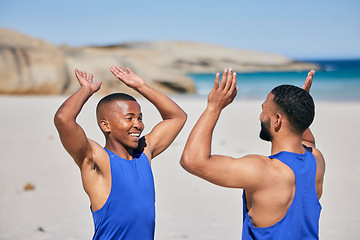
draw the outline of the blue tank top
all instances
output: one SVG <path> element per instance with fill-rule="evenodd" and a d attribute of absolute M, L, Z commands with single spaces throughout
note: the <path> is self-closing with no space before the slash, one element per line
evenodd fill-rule
<path fill-rule="evenodd" d="M 150 240 L 154 240 L 155 220 L 155 195 L 153 175 L 148 158 L 144 153 L 137 152 L 133 160 L 123 159 L 112 152 L 104 148 L 109 155 L 111 170 L 111 176 L 112 182 L 110 194 L 106 202 L 99 210 L 92 212 L 95 230 L 93 240 L 104 239 Z"/>
<path fill-rule="evenodd" d="M 315 183 L 317 164 L 313 154 L 307 151 L 303 154 L 299 154 L 288 152 L 282 152 L 268 157 L 279 160 L 290 167 L 294 173 L 295 176 L 296 186 L 294 198 L 288 210 L 283 219 L 270 227 L 260 228 L 253 227 L 247 209 L 245 198 L 245 192 L 243 195 L 243 225 L 242 240 L 266 239 L 277 240 L 309 240 L 318 239 L 319 221 L 321 206 L 316 193 Z"/>

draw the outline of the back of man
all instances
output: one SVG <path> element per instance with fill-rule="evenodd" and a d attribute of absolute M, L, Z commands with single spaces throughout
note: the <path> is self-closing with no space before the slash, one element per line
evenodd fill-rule
<path fill-rule="evenodd" d="M 243 201 L 244 216 L 243 239 L 318 239 L 318 224 L 321 207 L 319 202 L 322 192 L 322 186 L 325 167 L 325 163 L 321 154 L 315 147 L 315 140 L 309 128 L 314 118 L 314 104 L 309 92 L 314 71 L 310 71 L 302 89 L 291 85 L 282 85 L 275 88 L 268 95 L 262 106 L 260 118 L 261 127 L 260 138 L 271 142 L 271 156 L 249 155 L 237 158 L 228 156 L 211 154 L 212 134 L 222 110 L 233 101 L 237 93 L 236 80 L 237 75 L 230 70 L 225 69 L 220 83 L 220 73 L 216 74 L 214 85 L 208 97 L 208 105 L 191 132 L 179 163 L 189 172 L 219 186 L 244 189 Z"/>
<path fill-rule="evenodd" d="M 315 187 L 317 164 L 313 154 L 307 151 L 303 154 L 287 152 L 281 152 L 269 157 L 268 162 L 274 166 L 269 168 L 269 174 L 274 176 L 268 179 L 268 185 L 262 190 L 252 192 L 245 190 L 243 197 L 243 228 L 242 239 L 266 239 L 266 236 L 271 236 L 271 239 L 318 239 L 318 224 L 321 208 Z"/>

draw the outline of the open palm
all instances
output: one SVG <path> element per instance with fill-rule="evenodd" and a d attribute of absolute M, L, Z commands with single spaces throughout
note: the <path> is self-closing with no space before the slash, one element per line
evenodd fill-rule
<path fill-rule="evenodd" d="M 119 67 L 111 67 L 110 69 L 114 76 L 119 79 L 123 82 L 128 86 L 132 88 L 138 88 L 144 84 L 145 83 L 144 80 L 135 74 L 133 72 L 130 68 L 126 68 L 127 72 L 122 69 Z"/>
<path fill-rule="evenodd" d="M 87 86 L 91 89 L 92 93 L 93 93 L 99 90 L 101 86 L 101 82 L 94 83 L 93 80 L 93 76 L 91 73 L 88 78 L 87 75 L 88 74 L 84 71 L 81 71 L 77 69 L 75 69 L 75 74 L 78 80 L 80 85 L 83 86 Z"/>

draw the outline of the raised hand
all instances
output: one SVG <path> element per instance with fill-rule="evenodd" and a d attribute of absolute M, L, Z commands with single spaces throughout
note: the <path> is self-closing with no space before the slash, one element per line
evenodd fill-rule
<path fill-rule="evenodd" d="M 141 78 L 135 74 L 133 72 L 130 68 L 126 68 L 127 72 L 122 69 L 119 67 L 111 67 L 110 69 L 114 76 L 123 82 L 129 87 L 136 89 L 140 87 L 145 84 L 145 81 Z"/>
<path fill-rule="evenodd" d="M 88 86 L 91 90 L 92 93 L 94 93 L 100 89 L 102 83 L 100 82 L 94 83 L 93 80 L 93 76 L 91 73 L 89 77 L 87 77 L 87 73 L 85 71 L 81 71 L 77 69 L 75 69 L 75 74 L 78 80 L 80 85 L 83 86 Z"/>
<path fill-rule="evenodd" d="M 208 97 L 208 103 L 209 107 L 210 105 L 221 108 L 222 109 L 224 108 L 233 101 L 237 93 L 238 87 L 236 87 L 237 74 L 234 71 L 233 73 L 231 68 L 227 69 L 224 69 L 222 77 L 220 84 L 219 85 L 220 73 L 217 73 L 215 78 L 214 85 Z"/>
<path fill-rule="evenodd" d="M 313 71 L 312 69 L 308 74 L 306 78 L 305 82 L 302 88 L 303 89 L 308 92 L 310 92 L 311 84 L 312 86 L 313 77 L 315 73 L 314 69 Z"/>

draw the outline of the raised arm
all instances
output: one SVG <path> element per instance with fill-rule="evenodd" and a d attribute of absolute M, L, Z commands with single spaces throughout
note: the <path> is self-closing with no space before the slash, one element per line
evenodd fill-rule
<path fill-rule="evenodd" d="M 79 90 L 68 98 L 60 107 L 57 111 L 54 117 L 54 122 L 59 134 L 61 142 L 66 150 L 72 157 L 77 165 L 81 168 L 83 162 L 86 157 L 91 153 L 91 149 L 90 144 L 83 129 L 76 123 L 76 119 L 81 110 L 83 106 L 89 98 L 94 93 L 100 89 L 101 83 L 93 83 L 93 75 L 87 76 L 86 72 L 75 69 L 75 74 L 81 86 Z"/>
<path fill-rule="evenodd" d="M 315 147 L 315 139 L 311 131 L 310 132 L 310 128 L 308 128 L 303 134 L 302 138 L 303 144 L 307 146 L 308 147 Z M 305 81 L 303 87 L 301 88 L 308 92 L 310 92 L 310 90 L 315 72 L 314 70 L 311 70 L 308 74 Z"/>
<path fill-rule="evenodd" d="M 218 120 L 222 110 L 233 101 L 237 93 L 236 81 L 237 75 L 230 70 L 225 69 L 220 84 L 219 83 L 220 73 L 216 74 L 214 85 L 208 97 L 208 104 L 205 110 L 190 133 L 181 158 L 180 163 L 184 169 L 193 174 L 215 184 L 226 187 L 237 187 L 239 188 L 250 187 L 255 171 L 253 163 L 258 163 L 258 158 L 251 156 L 247 156 L 243 158 L 237 159 L 228 156 L 214 155 L 211 154 L 211 147 L 213 131 Z M 248 173 L 254 174 L 251 177 Z"/>
<path fill-rule="evenodd" d="M 146 146 L 144 150 L 146 154 L 149 153 L 148 157 L 153 158 L 162 152 L 172 143 L 183 127 L 186 121 L 187 117 L 186 113 L 174 102 L 167 96 L 147 85 L 143 79 L 133 73 L 131 69 L 127 68 L 126 71 L 118 67 L 111 67 L 111 72 L 129 87 L 133 89 L 142 95 L 156 107 L 160 114 L 163 120 L 155 126 L 149 134 L 145 136 Z"/>
<path fill-rule="evenodd" d="M 182 166 L 187 170 L 191 172 L 192 166 L 206 164 L 207 160 L 211 157 L 211 150 L 212 134 L 221 112 L 226 106 L 232 102 L 235 97 L 237 92 L 236 83 L 236 73 L 228 72 L 225 68 L 220 85 L 219 82 L 220 75 L 218 72 L 215 78 L 214 85 L 208 97 L 208 103 L 207 107 L 192 130 L 189 136 L 182 155 L 181 162 Z"/>
<path fill-rule="evenodd" d="M 325 160 L 321 152 L 316 148 L 315 143 L 315 139 L 309 127 L 304 133 L 302 137 L 302 142 L 305 146 L 310 147 L 313 154 L 314 155 L 317 162 L 316 184 L 316 189 L 319 200 L 320 199 L 322 195 L 323 189 L 323 181 L 325 170 Z M 302 88 L 308 92 L 310 92 L 310 90 L 315 72 L 314 70 L 311 70 L 308 74 L 304 84 Z"/>

